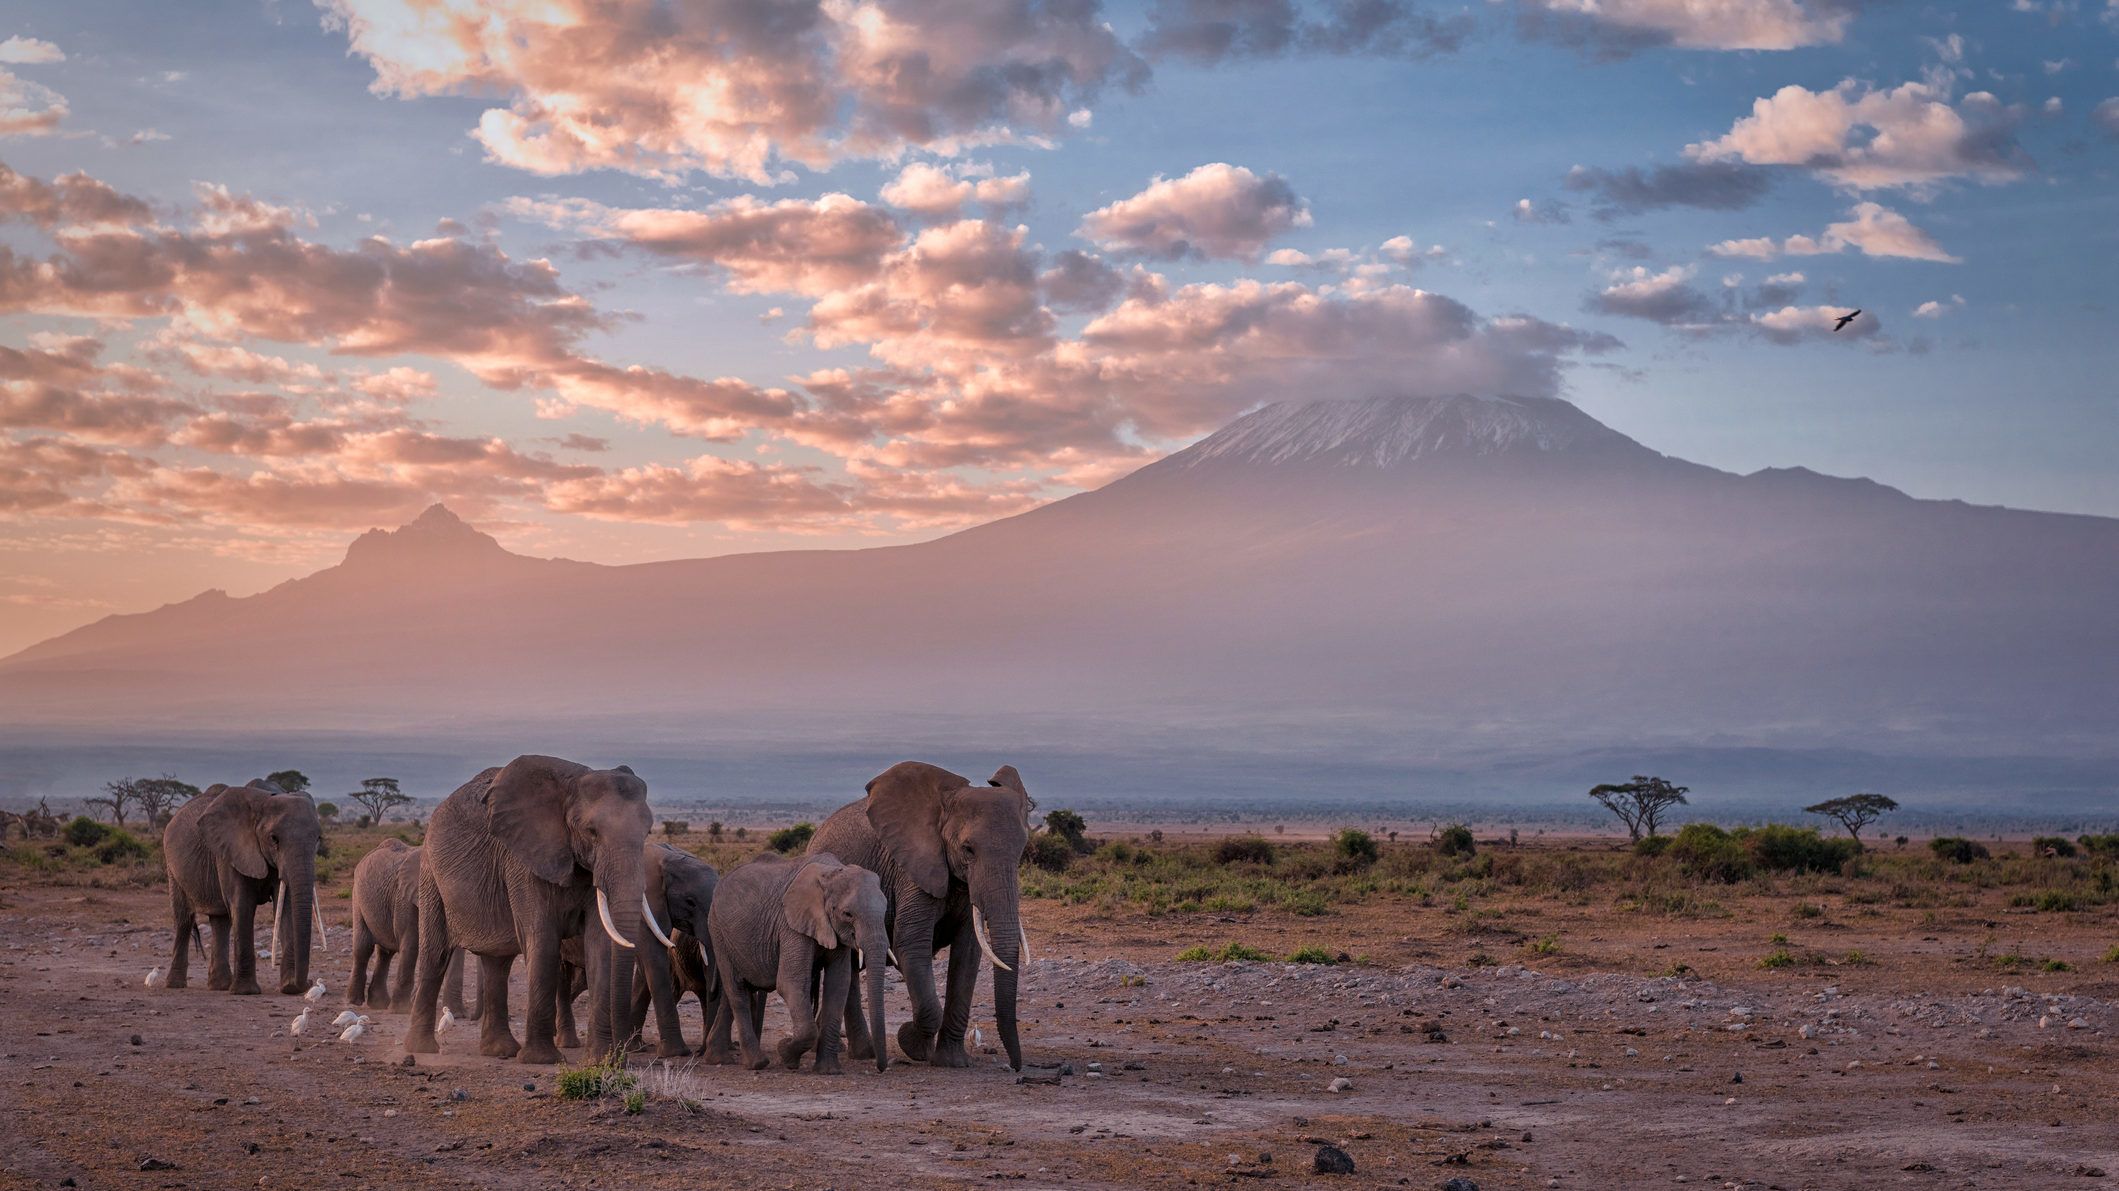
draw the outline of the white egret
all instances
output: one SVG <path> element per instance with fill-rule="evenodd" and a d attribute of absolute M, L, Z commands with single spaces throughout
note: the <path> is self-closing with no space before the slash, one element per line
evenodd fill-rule
<path fill-rule="evenodd" d="M 312 1003 L 320 1001 L 326 994 L 326 985 L 319 977 L 310 989 L 305 992 L 304 999 Z"/>
<path fill-rule="evenodd" d="M 289 1025 L 289 1034 L 296 1036 L 302 1036 L 307 1029 L 311 1014 L 311 1008 L 305 1007 L 302 1011 Z"/>
<path fill-rule="evenodd" d="M 445 1031 L 455 1023 L 456 1019 L 451 1009 L 445 1006 L 442 1011 L 435 1028 L 437 1034 Z"/>
<path fill-rule="evenodd" d="M 343 1042 L 352 1042 L 357 1041 L 365 1034 L 367 1025 L 371 1024 L 371 1019 L 364 1015 L 360 1015 L 339 1035 L 339 1040 Z"/>
<path fill-rule="evenodd" d="M 333 1028 L 341 1028 L 359 1019 L 360 1015 L 352 1009 L 345 1009 L 332 1022 Z"/>
<path fill-rule="evenodd" d="M 156 987 L 162 978 L 162 970 L 158 965 L 152 967 L 143 980 L 143 986 L 151 988 Z"/>

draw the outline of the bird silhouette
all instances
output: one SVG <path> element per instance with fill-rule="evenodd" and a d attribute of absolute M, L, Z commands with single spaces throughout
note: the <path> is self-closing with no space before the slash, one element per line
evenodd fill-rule
<path fill-rule="evenodd" d="M 319 978 L 308 991 L 304 993 L 304 999 L 312 1003 L 320 1001 L 326 994 L 326 984 Z"/>
<path fill-rule="evenodd" d="M 1837 317 L 1833 330 L 1835 334 L 1852 322 L 1863 312 L 1858 308 L 1850 313 Z"/>

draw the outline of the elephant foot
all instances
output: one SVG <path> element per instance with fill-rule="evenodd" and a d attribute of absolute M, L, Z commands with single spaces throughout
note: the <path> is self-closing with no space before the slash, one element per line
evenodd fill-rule
<path fill-rule="evenodd" d="M 835 1055 L 828 1056 L 820 1054 L 816 1060 L 813 1069 L 816 1073 L 824 1075 L 842 1075 L 843 1071 L 839 1058 Z"/>
<path fill-rule="evenodd" d="M 857 1061 L 865 1061 L 872 1060 L 875 1056 L 875 1048 L 873 1042 L 865 1035 L 857 1039 L 850 1040 L 847 1049 L 848 1056 Z"/>
<path fill-rule="evenodd" d="M 755 1054 L 746 1054 L 743 1064 L 748 1070 L 761 1071 L 770 1066 L 770 1059 L 762 1051 Z"/>
<path fill-rule="evenodd" d="M 283 995 L 299 995 L 305 992 L 308 986 L 293 980 L 282 983 L 278 991 Z"/>
<path fill-rule="evenodd" d="M 710 1047 L 702 1051 L 702 1057 L 708 1065 L 732 1065 L 735 1061 L 735 1055 L 731 1049 Z"/>
<path fill-rule="evenodd" d="M 482 1039 L 479 1052 L 482 1056 L 503 1059 L 512 1059 L 521 1051 L 521 1046 L 510 1033 L 494 1037 Z"/>
<path fill-rule="evenodd" d="M 582 1040 L 576 1031 L 570 1030 L 561 1030 L 558 1037 L 558 1044 L 561 1048 L 570 1049 L 575 1049 L 582 1046 Z"/>
<path fill-rule="evenodd" d="M 648 1048 L 648 1044 L 643 1038 L 636 1036 L 627 1040 L 624 1049 L 629 1053 L 644 1053 Z"/>
<path fill-rule="evenodd" d="M 672 1059 L 685 1058 L 691 1056 L 693 1052 L 687 1047 L 681 1044 L 662 1043 L 657 1049 L 657 1057 L 661 1059 Z"/>
<path fill-rule="evenodd" d="M 228 991 L 233 983 L 231 977 L 224 976 L 209 976 L 207 987 L 209 991 Z"/>
<path fill-rule="evenodd" d="M 915 1061 L 927 1061 L 932 1051 L 933 1036 L 922 1031 L 915 1022 L 905 1022 L 898 1028 L 897 1037 L 900 1048 L 907 1057 Z"/>
<path fill-rule="evenodd" d="M 967 1068 L 971 1066 L 971 1059 L 960 1043 L 953 1046 L 947 1044 L 937 1045 L 930 1060 L 933 1066 L 948 1068 Z"/>
<path fill-rule="evenodd" d="M 783 1039 L 777 1046 L 778 1055 L 783 1066 L 789 1070 L 798 1070 L 803 1056 L 809 1049 L 811 1043 L 792 1038 Z"/>
<path fill-rule="evenodd" d="M 526 1064 L 550 1065 L 559 1062 L 561 1057 L 558 1050 L 549 1040 L 532 1039 L 520 1052 L 519 1061 Z"/>
<path fill-rule="evenodd" d="M 430 1029 L 424 1032 L 416 1031 L 409 1031 L 402 1046 L 406 1054 L 435 1054 L 440 1052 L 438 1040 Z"/>
<path fill-rule="evenodd" d="M 262 990 L 254 978 L 235 983 L 229 990 L 234 995 L 260 995 Z"/>
<path fill-rule="evenodd" d="M 179 975 L 172 975 L 165 980 L 164 987 L 168 989 L 183 989 L 188 987 L 188 981 L 186 977 Z"/>

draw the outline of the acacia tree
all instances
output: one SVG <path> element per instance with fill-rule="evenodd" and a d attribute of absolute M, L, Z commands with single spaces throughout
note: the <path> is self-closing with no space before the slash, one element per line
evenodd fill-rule
<path fill-rule="evenodd" d="M 1886 813 L 1898 809 L 1898 804 L 1891 798 L 1881 794 L 1864 792 L 1827 800 L 1804 808 L 1806 812 L 1834 819 L 1846 829 L 1858 849 L 1862 847 L 1859 832 Z"/>
<path fill-rule="evenodd" d="M 286 793 L 299 794 L 308 792 L 312 779 L 297 769 L 288 769 L 268 774 L 266 780 L 277 786 Z"/>
<path fill-rule="evenodd" d="M 141 779 L 136 784 L 140 803 L 147 821 L 151 825 L 164 824 L 179 806 L 200 794 L 199 788 L 167 773 L 157 778 Z"/>
<path fill-rule="evenodd" d="M 362 807 L 375 825 L 382 823 L 386 814 L 391 810 L 412 804 L 413 798 L 400 792 L 398 779 L 381 777 L 362 780 L 360 790 L 348 793 L 347 797 Z"/>
<path fill-rule="evenodd" d="M 137 779 L 126 778 L 106 783 L 104 796 L 85 799 L 86 806 L 104 809 L 113 823 L 121 827 L 126 825 L 128 809 L 142 802 Z"/>
<path fill-rule="evenodd" d="M 1632 841 L 1657 835 L 1661 817 L 1671 806 L 1687 804 L 1688 787 L 1674 785 L 1659 777 L 1636 774 L 1629 783 L 1601 784 L 1589 790 L 1589 795 L 1617 816 L 1628 827 Z"/>

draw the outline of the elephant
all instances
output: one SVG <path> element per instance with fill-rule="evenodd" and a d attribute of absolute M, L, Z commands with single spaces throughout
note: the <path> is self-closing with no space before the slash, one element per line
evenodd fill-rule
<path fill-rule="evenodd" d="M 418 965 L 413 1012 L 404 1043 L 406 1054 L 438 1053 L 434 1029 L 448 952 L 453 945 L 480 957 L 481 1054 L 533 1064 L 555 1064 L 560 1057 L 554 1038 L 562 939 L 582 932 L 592 917 L 602 927 L 584 938 L 591 996 L 589 1044 L 598 1055 L 625 1041 L 616 1028 L 628 1019 L 636 942 L 644 917 L 658 936 L 663 934 L 647 909 L 642 857 L 651 821 L 646 783 L 627 766 L 601 770 L 550 756 L 526 755 L 477 775 L 447 797 L 429 818 L 418 897 Z M 518 954 L 526 960 L 530 989 L 524 1042 L 517 1043 L 509 1026 L 507 1006 L 508 972 Z"/>
<path fill-rule="evenodd" d="M 353 967 L 349 984 L 350 1004 L 409 1012 L 413 1003 L 413 979 L 418 946 L 417 894 L 424 850 L 391 837 L 370 851 L 355 867 L 352 886 L 353 916 Z M 442 1001 L 458 1019 L 475 1020 L 477 1011 L 466 1006 L 463 994 L 464 957 L 461 948 L 451 948 Z M 393 989 L 388 981 L 396 961 L 396 981 Z M 376 962 L 372 977 L 367 971 L 371 958 Z"/>
<path fill-rule="evenodd" d="M 655 920 L 669 924 L 667 939 L 641 940 L 624 1033 L 628 1038 L 644 1030 L 647 1011 L 652 1007 L 658 1020 L 657 1058 L 679 1058 L 693 1053 L 684 1043 L 676 1005 L 686 991 L 697 995 L 707 1029 L 715 1020 L 719 998 L 710 947 L 705 944 L 709 912 L 719 878 L 716 869 L 696 856 L 662 843 L 648 843 L 643 850 L 648 906 Z M 561 1038 L 574 1034 L 572 1002 L 586 986 L 586 953 L 580 938 L 568 938 L 562 946 L 562 974 L 556 1011 Z"/>
<path fill-rule="evenodd" d="M 262 903 L 275 908 L 273 957 L 282 994 L 300 994 L 308 988 L 312 927 L 322 929 L 322 910 L 316 899 L 316 859 L 322 828 L 313 803 L 304 795 L 285 793 L 260 778 L 242 786 L 213 785 L 178 809 L 165 828 L 163 844 L 175 935 L 166 988 L 187 987 L 190 942 L 197 933 L 195 915 L 204 914 L 212 927 L 213 945 L 208 957 L 208 988 L 243 995 L 259 994 L 254 914 Z M 228 951 L 231 928 L 235 943 L 233 969 Z"/>
<path fill-rule="evenodd" d="M 1029 837 L 1032 802 L 1014 766 L 1002 766 L 984 787 L 935 765 L 908 761 L 894 765 L 867 784 L 866 797 L 834 812 L 816 831 L 808 848 L 811 855 L 827 853 L 878 873 L 889 900 L 889 943 L 913 1004 L 913 1018 L 897 1029 L 899 1047 L 908 1058 L 947 1067 L 969 1066 L 964 1046 L 981 954 L 993 965 L 995 1023 L 1011 1067 L 1020 1070 L 1022 1059 L 1017 1022 L 1017 977 L 1028 947 L 1020 923 L 1020 862 Z M 846 1028 L 850 1053 L 858 1059 L 887 1044 L 869 1036 L 860 1016 L 860 987 L 849 993 Z M 945 1002 L 936 995 L 933 956 L 944 947 L 950 951 Z"/>
<path fill-rule="evenodd" d="M 778 1057 L 789 1070 L 798 1068 L 803 1055 L 814 1047 L 817 1073 L 840 1074 L 838 1020 L 844 1011 L 857 951 L 868 957 L 864 975 L 870 987 L 869 1029 L 879 1037 L 884 1025 L 883 993 L 887 902 L 877 874 L 823 853 L 799 858 L 760 856 L 737 867 L 722 879 L 709 913 L 709 929 L 723 1001 L 707 1049 L 708 1062 L 728 1063 L 728 1027 L 732 1019 L 740 1035 L 744 1064 L 755 1071 L 770 1064 L 759 1040 L 766 994 L 777 988 L 788 1007 L 794 1032 L 778 1044 Z M 873 1056 L 878 1072 L 888 1068 L 887 1050 L 877 1047 Z"/>

